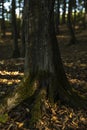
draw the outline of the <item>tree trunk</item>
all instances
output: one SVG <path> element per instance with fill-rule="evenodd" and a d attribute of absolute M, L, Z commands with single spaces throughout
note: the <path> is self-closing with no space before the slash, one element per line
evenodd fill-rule
<path fill-rule="evenodd" d="M 85 29 L 87 26 L 87 0 L 84 0 L 85 12 L 85 26 L 84 24 L 85 28 L 84 26 Z"/>
<path fill-rule="evenodd" d="M 14 44 L 13 57 L 14 58 L 16 58 L 20 56 L 20 54 L 18 44 L 18 40 L 17 29 L 16 16 L 15 12 L 15 8 L 16 4 L 15 6 L 15 0 L 12 0 L 12 20 L 13 34 L 13 38 L 14 42 L 13 40 Z"/>
<path fill-rule="evenodd" d="M 25 47 L 26 49 L 25 44 L 25 30 L 26 32 L 25 27 L 26 27 L 25 24 L 25 20 L 26 20 L 28 15 L 26 15 L 27 13 L 26 14 L 27 10 L 26 12 L 27 7 L 26 9 L 27 4 L 25 0 L 24 0 L 24 4 L 22 16 L 22 28 L 21 26 L 22 31 L 21 29 L 22 33 L 21 37 L 22 43 L 22 57 L 25 57 L 25 52 L 26 50 Z M 29 9 L 28 8 L 28 10 L 29 10 Z"/>
<path fill-rule="evenodd" d="M 66 102 L 73 105 L 77 106 L 81 106 L 84 104 L 83 99 L 74 92 L 72 88 L 69 84 L 66 77 L 63 67 L 61 59 L 57 41 L 55 33 L 54 20 L 54 4 L 55 0 L 50 1 L 48 0 L 31 0 L 33 1 L 28 1 L 30 6 L 28 6 L 28 3 L 26 8 L 29 9 L 29 19 L 25 21 L 27 26 L 26 35 L 26 48 L 25 67 L 25 75 L 23 80 L 10 96 L 4 100 L 4 107 L 5 108 L 1 107 L 2 109 L 0 110 L 5 111 L 3 110 L 4 108 L 6 112 L 6 108 L 9 110 L 14 107 L 21 102 L 26 100 L 27 98 L 29 105 L 30 103 L 30 108 L 31 120 L 29 120 L 30 126 L 34 126 L 37 121 L 39 120 L 42 115 L 43 111 L 43 104 L 47 98 L 48 99 L 49 99 L 51 103 L 53 103 L 59 99 L 61 99 L 62 102 Z"/>
<path fill-rule="evenodd" d="M 60 18 L 60 0 L 57 0 L 57 9 L 56 22 L 56 26 L 55 31 L 56 29 L 56 34 L 59 34 L 59 30 Z"/>
<path fill-rule="evenodd" d="M 77 9 L 76 11 L 77 5 L 76 4 L 76 0 L 75 0 L 74 11 L 74 28 L 75 30 L 76 23 L 76 19 Z"/>
<path fill-rule="evenodd" d="M 5 39 L 5 24 L 4 11 L 4 0 L 2 0 L 2 28 L 3 36 Z"/>
<path fill-rule="evenodd" d="M 73 27 L 72 26 L 72 16 L 71 18 L 72 14 L 72 1 L 70 0 L 69 1 L 68 14 L 68 27 L 70 31 L 71 38 L 70 42 L 70 46 L 71 44 L 75 44 L 77 42 L 76 38 Z"/>
<path fill-rule="evenodd" d="M 66 9 L 66 0 L 63 0 L 63 10 L 62 19 L 62 23 L 65 24 L 66 20 L 65 21 Z"/>

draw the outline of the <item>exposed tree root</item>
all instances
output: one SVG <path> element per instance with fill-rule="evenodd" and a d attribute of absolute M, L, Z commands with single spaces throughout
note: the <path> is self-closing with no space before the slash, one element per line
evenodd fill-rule
<path fill-rule="evenodd" d="M 57 82 L 51 74 L 51 80 L 47 80 L 49 79 L 49 76 L 44 77 L 46 73 L 41 74 L 41 73 L 37 75 L 39 76 L 31 76 L 31 78 L 28 77 L 23 80 L 16 88 L 16 89 L 3 100 L 0 106 L 0 112 L 3 113 L 8 112 L 18 105 L 22 102 L 26 102 L 24 101 L 28 100 L 29 106 L 31 117 L 29 123 L 29 125 L 30 127 L 35 125 L 37 121 L 41 118 L 42 115 L 45 110 L 44 107 L 44 103 L 47 97 L 50 101 L 50 102 L 54 102 L 55 97 L 57 99 L 56 102 L 59 98 L 61 101 L 61 102 L 66 103 L 69 105 L 80 108 L 86 107 L 87 103 L 84 97 L 83 98 L 80 96 L 74 91 L 73 91 L 72 87 L 69 89 L 64 88 L 59 84 L 57 84 L 58 80 Z M 58 88 L 57 94 L 56 91 L 56 84 Z"/>

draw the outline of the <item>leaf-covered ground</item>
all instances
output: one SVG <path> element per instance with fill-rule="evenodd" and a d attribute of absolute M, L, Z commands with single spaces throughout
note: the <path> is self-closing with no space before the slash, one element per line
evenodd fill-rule
<path fill-rule="evenodd" d="M 42 119 L 36 124 L 36 128 L 35 129 L 33 128 L 29 129 L 28 123 L 29 125 L 29 119 L 30 111 L 27 103 L 22 103 L 24 104 L 20 105 L 10 113 L 8 114 L 10 115 L 4 114 L 5 115 L 0 115 L 0 130 L 86 130 L 87 128 L 87 109 L 75 109 L 66 105 L 62 105 L 59 100 L 59 102 L 53 106 L 47 101 L 45 101 L 44 105 L 45 111 L 43 114 Z M 66 74 L 71 84 L 83 95 L 87 96 L 87 36 L 86 31 L 84 31 L 78 35 L 77 34 L 78 43 L 75 45 L 68 45 L 68 44 L 70 37 L 67 35 L 61 35 L 57 36 L 59 39 L 59 43 L 62 59 L 63 61 Z M 15 86 L 19 83 L 23 76 L 24 66 L 24 59 L 22 58 L 14 59 L 10 59 L 12 52 L 12 47 L 11 42 L 8 38 L 7 40 L 1 40 L 0 45 L 0 101 L 11 91 L 13 90 Z"/>

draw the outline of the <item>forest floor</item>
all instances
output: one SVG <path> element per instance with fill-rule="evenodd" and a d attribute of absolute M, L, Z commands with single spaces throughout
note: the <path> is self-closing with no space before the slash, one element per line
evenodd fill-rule
<path fill-rule="evenodd" d="M 6 113 L 3 117 L 3 115 L 0 115 L 0 130 L 87 130 L 87 109 L 77 109 L 70 107 L 67 105 L 62 105 L 60 102 L 52 107 L 48 101 L 46 101 L 46 112 L 42 118 L 37 124 L 35 129 L 31 128 L 31 129 L 28 128 L 29 116 L 29 111 L 28 104 L 26 103 L 22 104 L 22 106 L 20 106 L 7 115 Z M 68 79 L 75 89 L 76 89 L 83 95 L 87 96 L 87 30 L 84 30 L 79 33 L 76 36 L 78 40 L 78 42 L 77 43 L 72 45 L 68 45 L 70 38 L 70 36 L 64 33 L 57 36 L 59 43 L 60 50 L 66 74 L 68 78 Z M 16 85 L 20 82 L 23 76 L 24 68 L 24 58 L 19 58 L 13 59 L 11 58 L 12 54 L 12 40 L 8 39 L 1 39 L 0 42 L 0 101 L 11 91 L 13 90 Z"/>

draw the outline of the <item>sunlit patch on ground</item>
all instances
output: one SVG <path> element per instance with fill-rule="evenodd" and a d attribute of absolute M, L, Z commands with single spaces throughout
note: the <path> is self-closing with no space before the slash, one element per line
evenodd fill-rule
<path fill-rule="evenodd" d="M 6 79 L 1 79 L 0 77 L 0 82 L 1 84 L 5 84 L 10 85 L 16 83 L 16 84 L 20 82 L 20 80 L 19 79 L 15 79 L 14 81 L 14 79 L 10 80 Z"/>
<path fill-rule="evenodd" d="M 0 84 L 7 84 L 7 85 L 16 84 L 19 83 L 21 79 L 18 78 L 21 77 L 24 75 L 22 72 L 19 72 L 19 71 L 6 71 L 6 70 L 0 71 Z M 9 76 L 9 77 L 8 77 Z M 5 77 L 5 78 L 4 78 Z M 7 78 L 6 78 L 7 77 Z M 12 78 L 11 77 L 12 77 Z M 11 79 L 10 78 L 11 78 Z"/>
<path fill-rule="evenodd" d="M 13 75 L 17 75 L 16 76 L 18 75 L 23 76 L 24 74 L 18 71 L 7 71 L 3 70 L 5 71 L 0 71 L 0 74 L 3 75 L 11 75 L 9 76 Z"/>

